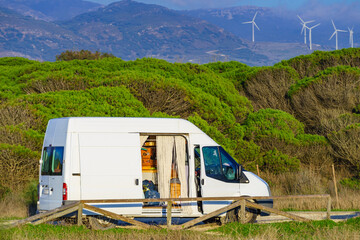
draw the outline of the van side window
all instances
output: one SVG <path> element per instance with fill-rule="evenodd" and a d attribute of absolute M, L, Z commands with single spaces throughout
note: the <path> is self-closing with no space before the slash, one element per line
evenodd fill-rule
<path fill-rule="evenodd" d="M 205 172 L 208 177 L 211 177 L 219 180 L 232 182 L 236 180 L 236 172 L 239 166 L 233 158 L 221 147 L 202 147 L 203 154 L 205 167 Z"/>
<path fill-rule="evenodd" d="M 43 161 L 41 169 L 41 174 L 44 175 L 62 175 L 63 159 L 64 147 L 45 147 L 43 153 L 42 161 Z"/>

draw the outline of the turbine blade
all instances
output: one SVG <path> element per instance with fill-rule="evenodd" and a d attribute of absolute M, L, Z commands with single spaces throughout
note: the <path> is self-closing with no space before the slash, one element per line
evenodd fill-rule
<path fill-rule="evenodd" d="M 308 29 L 312 29 L 320 25 L 320 23 L 316 25 Z"/>
<path fill-rule="evenodd" d="M 334 32 L 329 39 L 330 40 L 331 40 L 333 36 L 338 32 L 336 31 L 334 31 Z"/>
<path fill-rule="evenodd" d="M 301 35 L 304 31 L 305 30 L 306 32 L 305 27 L 307 26 L 303 25 L 301 32 Z"/>
<path fill-rule="evenodd" d="M 254 16 L 252 21 L 254 21 L 256 17 L 258 12 L 256 12 Z"/>
<path fill-rule="evenodd" d="M 254 21 L 254 24 L 259 31 L 260 31 L 260 30 L 256 23 Z"/>
<path fill-rule="evenodd" d="M 310 20 L 312 21 L 303 22 L 306 24 L 314 22 L 314 20 Z"/>
<path fill-rule="evenodd" d="M 247 22 L 243 22 L 242 24 L 248 24 L 253 22 L 251 21 Z"/>
<path fill-rule="evenodd" d="M 332 19 L 331 18 L 332 24 L 333 26 L 336 31 L 336 28 L 334 23 Z"/>
<path fill-rule="evenodd" d="M 306 23 L 302 20 L 304 19 L 300 19 L 302 18 L 298 15 L 297 16 L 303 24 L 304 23 Z"/>
<path fill-rule="evenodd" d="M 348 32 L 345 30 L 341 30 L 339 29 L 336 31 L 341 32 Z"/>

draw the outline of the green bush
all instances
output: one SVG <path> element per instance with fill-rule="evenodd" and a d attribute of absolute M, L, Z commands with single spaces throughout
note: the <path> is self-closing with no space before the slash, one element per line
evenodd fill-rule
<path fill-rule="evenodd" d="M 294 157 L 289 157 L 289 156 L 282 153 L 275 148 L 275 149 L 269 151 L 265 153 L 263 157 L 259 159 L 258 164 L 261 169 L 270 171 L 276 174 L 282 173 L 285 172 L 289 172 L 298 171 L 300 166 L 300 160 Z"/>

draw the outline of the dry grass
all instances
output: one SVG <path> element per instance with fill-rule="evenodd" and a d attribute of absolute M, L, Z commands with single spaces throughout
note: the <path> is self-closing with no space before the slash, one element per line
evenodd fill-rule
<path fill-rule="evenodd" d="M 0 200 L 0 218 L 24 218 L 28 216 L 28 207 L 21 194 L 10 194 L 4 197 L 4 199 Z"/>
<path fill-rule="evenodd" d="M 325 172 L 321 172 L 310 169 L 303 169 L 296 173 L 284 173 L 276 175 L 269 173 L 262 173 L 261 177 L 265 179 L 270 185 L 273 196 L 294 195 L 307 195 L 326 194 L 330 194 L 332 198 L 332 209 L 336 208 L 345 210 L 358 209 L 360 208 L 360 197 L 359 199 L 360 191 L 358 190 L 350 189 L 341 185 L 338 180 L 349 176 L 348 172 L 341 170 L 337 171 L 337 184 L 338 190 L 339 202 L 337 205 L 334 185 L 330 171 Z M 283 200 L 278 200 L 274 201 L 274 207 L 278 209 L 310 210 L 321 210 L 326 208 L 327 204 L 327 199 L 301 199 L 288 200 Z"/>

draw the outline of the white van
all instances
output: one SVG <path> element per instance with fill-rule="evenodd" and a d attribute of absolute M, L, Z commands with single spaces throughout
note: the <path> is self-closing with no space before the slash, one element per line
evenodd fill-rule
<path fill-rule="evenodd" d="M 116 118 L 94 117 L 69 117 L 49 120 L 43 144 L 42 157 L 40 161 L 39 194 L 38 211 L 44 211 L 51 210 L 73 201 L 86 200 L 111 199 L 174 198 L 202 197 L 259 196 L 270 196 L 270 190 L 268 184 L 254 173 L 244 170 L 222 147 L 189 121 L 178 119 L 156 118 Z M 97 203 L 91 205 L 122 215 L 132 217 L 163 217 L 166 213 L 166 206 L 161 203 Z M 230 201 L 177 202 L 173 208 L 173 217 L 195 217 L 203 215 L 230 204 Z M 254 221 L 259 212 L 247 209 L 248 221 Z M 272 207 L 272 200 L 260 200 L 256 203 Z M 95 214 L 89 211 L 84 210 L 84 214 L 95 220 Z"/>

